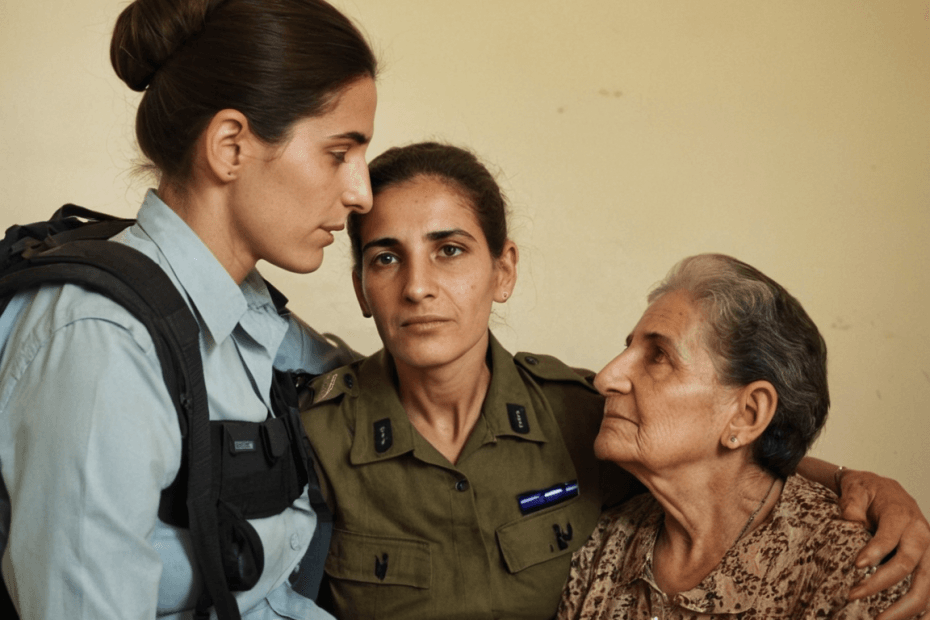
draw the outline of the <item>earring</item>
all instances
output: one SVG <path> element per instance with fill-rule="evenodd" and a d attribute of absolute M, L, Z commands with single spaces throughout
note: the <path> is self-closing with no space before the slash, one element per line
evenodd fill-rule
<path fill-rule="evenodd" d="M 364 318 L 371 318 L 372 316 L 372 314 L 368 312 L 363 311 L 363 313 L 362 313 Z"/>
<path fill-rule="evenodd" d="M 504 300 L 508 299 L 509 295 L 510 294 L 506 291 L 505 290 L 502 294 L 502 296 Z"/>
<path fill-rule="evenodd" d="M 736 444 L 737 442 L 737 438 L 734 434 L 733 436 L 730 436 L 729 440 L 731 444 Z"/>

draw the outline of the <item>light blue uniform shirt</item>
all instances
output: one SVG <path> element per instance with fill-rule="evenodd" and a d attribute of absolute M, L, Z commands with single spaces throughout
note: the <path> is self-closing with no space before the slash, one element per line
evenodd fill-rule
<path fill-rule="evenodd" d="M 117 303 L 74 285 L 50 286 L 16 296 L 0 320 L 0 541 L 3 545 L 2 574 L 23 618 L 115 619 L 189 618 L 204 585 L 192 564 L 189 532 L 166 525 L 157 518 L 161 490 L 175 480 L 181 461 L 181 439 L 176 411 L 163 380 L 159 361 L 146 328 Z M 348 362 L 350 356 L 295 319 L 279 317 L 261 277 L 253 270 L 239 287 L 195 233 L 150 190 L 133 225 L 116 239 L 144 253 L 161 266 L 188 301 L 200 325 L 200 346 L 212 420 L 262 421 L 268 416 L 272 367 L 320 373 Z M 245 619 L 331 617 L 291 589 L 288 580 L 307 548 L 317 522 L 306 493 L 280 515 L 251 521 L 263 542 L 265 563 L 261 579 L 252 590 L 235 594 Z"/>

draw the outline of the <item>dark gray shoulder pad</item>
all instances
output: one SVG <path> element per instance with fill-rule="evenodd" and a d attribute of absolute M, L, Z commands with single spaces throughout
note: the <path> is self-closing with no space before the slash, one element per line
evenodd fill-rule
<path fill-rule="evenodd" d="M 332 401 L 344 395 L 358 397 L 359 389 L 357 377 L 357 364 L 352 364 L 316 377 L 311 383 L 310 388 L 312 392 L 312 407 L 322 403 Z"/>
<path fill-rule="evenodd" d="M 570 367 L 553 356 L 521 352 L 514 356 L 515 363 L 538 379 L 549 381 L 571 382 L 583 385 L 589 389 L 596 392 L 592 384 L 595 373 L 590 370 Z"/>

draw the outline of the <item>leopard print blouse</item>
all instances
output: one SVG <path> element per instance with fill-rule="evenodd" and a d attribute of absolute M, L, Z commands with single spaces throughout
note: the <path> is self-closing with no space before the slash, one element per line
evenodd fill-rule
<path fill-rule="evenodd" d="M 747 620 L 780 619 L 846 619 L 873 618 L 908 590 L 909 579 L 867 599 L 847 602 L 847 592 L 873 570 L 854 568 L 856 554 L 870 538 L 861 526 L 840 519 L 836 495 L 823 487 L 798 476 L 790 476 L 778 502 L 765 522 L 732 547 L 711 573 L 696 588 L 668 597 L 658 588 L 652 574 L 652 552 L 664 515 L 661 505 L 649 494 L 642 495 L 603 515 L 587 544 L 574 554 L 557 619 L 641 619 L 684 620 L 735 618 Z"/>

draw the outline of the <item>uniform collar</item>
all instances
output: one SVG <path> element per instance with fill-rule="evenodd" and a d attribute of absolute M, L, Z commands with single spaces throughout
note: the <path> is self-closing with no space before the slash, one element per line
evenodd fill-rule
<path fill-rule="evenodd" d="M 356 378 L 349 372 L 341 378 L 348 385 L 353 382 L 358 383 L 352 387 L 360 392 L 354 401 L 356 406 L 356 426 L 353 444 L 350 453 L 351 462 L 356 465 L 392 458 L 414 450 L 416 432 L 401 404 L 395 386 L 395 374 L 393 362 L 387 350 L 383 349 L 359 363 Z M 381 435 L 386 424 L 390 435 L 386 443 Z"/>
<path fill-rule="evenodd" d="M 202 324 L 209 332 L 215 342 L 221 342 L 229 336 L 249 309 L 265 311 L 275 311 L 267 287 L 258 272 L 254 268 L 240 285 L 236 283 L 194 231 L 150 189 L 140 209 L 137 220 L 139 226 L 156 245 L 167 261 L 168 266 L 199 316 Z"/>
<path fill-rule="evenodd" d="M 493 335 L 489 333 L 489 357 L 492 376 L 482 413 L 491 433 L 496 437 L 510 437 L 543 443 L 548 441 L 541 429 L 535 405 L 544 406 L 545 400 L 541 395 L 535 399 L 531 398 L 529 387 L 538 390 L 533 382 L 523 378 L 511 354 L 504 349 Z M 525 423 L 520 420 L 520 415 L 514 410 L 518 407 L 523 408 L 525 415 Z"/>
<path fill-rule="evenodd" d="M 357 366 L 357 376 L 349 379 L 358 394 L 354 400 L 356 408 L 356 428 L 350 455 L 351 463 L 358 465 L 395 457 L 412 451 L 435 452 L 414 428 L 400 402 L 395 384 L 395 372 L 391 357 L 384 349 L 364 360 Z M 497 441 L 498 437 L 509 437 L 542 443 L 547 441 L 538 421 L 535 402 L 545 402 L 540 398 L 532 399 L 523 378 L 514 363 L 513 357 L 502 347 L 493 335 L 489 334 L 489 359 L 492 375 L 481 415 L 472 433 L 480 433 L 486 427 L 490 441 Z M 390 427 L 390 446 L 384 447 L 384 429 Z M 333 380 L 344 381 L 348 373 L 338 372 L 341 377 Z M 434 461 L 434 455 L 424 455 L 424 460 Z"/>

